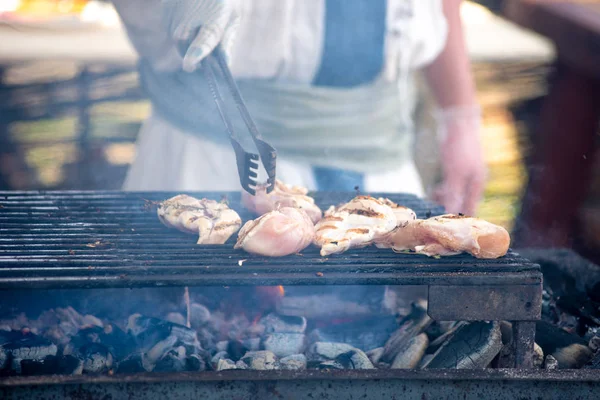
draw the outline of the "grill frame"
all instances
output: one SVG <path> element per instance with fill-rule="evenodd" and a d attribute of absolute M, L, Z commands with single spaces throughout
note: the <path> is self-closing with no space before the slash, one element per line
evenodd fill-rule
<path fill-rule="evenodd" d="M 235 236 L 225 245 L 201 246 L 195 245 L 196 237 L 165 228 L 159 221 L 154 210 L 148 210 L 148 205 L 179 194 L 171 192 L 144 192 L 126 193 L 114 191 L 31 191 L 27 192 L 0 192 L 0 290 L 20 289 L 104 288 L 186 286 L 352 285 L 425 285 L 429 287 L 428 313 L 436 320 L 513 320 L 515 367 L 531 368 L 536 319 L 541 319 L 542 274 L 539 266 L 512 252 L 497 260 L 479 260 L 465 254 L 438 259 L 412 254 L 396 254 L 389 250 L 366 248 L 324 258 L 320 257 L 316 248 L 308 248 L 303 254 L 279 258 L 256 257 L 232 248 Z M 422 218 L 444 213 L 441 207 L 412 195 L 374 193 L 411 208 Z M 193 196 L 220 199 L 225 195 L 244 221 L 254 217 L 240 206 L 240 193 L 188 193 Z M 351 199 L 355 193 L 317 193 L 311 194 L 322 209 Z"/>

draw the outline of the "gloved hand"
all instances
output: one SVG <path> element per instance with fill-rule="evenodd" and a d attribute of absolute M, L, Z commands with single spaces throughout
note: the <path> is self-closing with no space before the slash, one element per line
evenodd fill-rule
<path fill-rule="evenodd" d="M 217 45 L 221 44 L 224 51 L 228 57 L 232 46 L 239 23 L 239 16 L 235 11 L 230 0 L 162 0 L 164 19 L 171 37 L 178 42 L 190 43 L 185 52 L 183 60 L 183 70 L 190 72 L 194 71 L 203 59 L 213 51 Z"/>
<path fill-rule="evenodd" d="M 456 107 L 440 110 L 437 114 L 437 118 L 440 143 L 440 151 L 443 174 L 443 182 L 434 190 L 433 199 L 444 206 L 449 213 L 462 213 L 466 215 L 474 216 L 479 202 L 482 197 L 486 180 L 487 170 L 484 160 L 480 135 L 481 123 L 481 112 L 479 106 L 472 106 L 468 107 Z"/>

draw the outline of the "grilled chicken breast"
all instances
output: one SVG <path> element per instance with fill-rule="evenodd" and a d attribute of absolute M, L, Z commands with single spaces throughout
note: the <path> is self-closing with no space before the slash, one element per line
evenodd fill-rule
<path fill-rule="evenodd" d="M 317 223 L 314 243 L 321 248 L 320 255 L 325 256 L 343 252 L 349 249 L 368 246 L 375 240 L 392 231 L 396 226 L 396 215 L 393 209 L 383 201 L 369 196 L 358 196 L 346 204 L 336 207 L 331 207 L 326 212 L 324 217 Z"/>
<path fill-rule="evenodd" d="M 280 209 L 268 212 L 256 219 L 247 222 L 241 229 L 239 233 L 237 242 L 233 248 L 242 249 L 250 253 L 272 257 L 279 257 L 297 253 L 309 246 L 313 239 L 315 230 L 312 220 L 304 210 L 291 207 L 282 207 Z"/>
<path fill-rule="evenodd" d="M 510 243 L 510 237 L 508 233 L 503 227 L 493 224 L 482 219 L 452 214 L 444 215 L 423 220 L 410 220 L 398 225 L 394 230 L 375 241 L 377 246 L 381 248 L 391 248 L 396 251 L 412 251 L 429 256 L 440 256 L 453 255 L 466 252 L 477 258 L 497 258 L 503 256 L 507 253 Z"/>
<path fill-rule="evenodd" d="M 242 223 L 240 216 L 225 203 L 207 199 L 199 199 L 186 195 L 177 195 L 161 203 L 157 210 L 159 220 L 167 227 L 177 229 L 183 232 L 200 235 L 196 244 L 224 244 L 234 233 L 238 231 Z"/>
<path fill-rule="evenodd" d="M 396 217 L 397 226 L 398 225 L 402 224 L 406 221 L 415 220 L 416 218 L 416 213 L 412 209 L 397 204 L 390 200 L 386 198 L 379 198 L 378 200 L 392 208 Z"/>
<path fill-rule="evenodd" d="M 259 216 L 282 207 L 291 207 L 304 210 L 315 224 L 322 218 L 322 210 L 314 203 L 314 199 L 307 195 L 308 189 L 297 186 L 288 185 L 276 179 L 274 190 L 267 195 L 265 186 L 260 186 L 256 188 L 256 195 L 253 196 L 243 190 L 242 195 L 242 205 Z"/>

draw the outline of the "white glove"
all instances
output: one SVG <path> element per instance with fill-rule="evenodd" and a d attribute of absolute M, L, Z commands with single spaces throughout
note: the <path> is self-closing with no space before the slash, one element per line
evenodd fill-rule
<path fill-rule="evenodd" d="M 165 21 L 170 34 L 174 40 L 185 43 L 190 43 L 185 52 L 183 60 L 183 70 L 190 72 L 194 71 L 203 59 L 212 52 L 219 43 L 228 57 L 239 23 L 240 18 L 233 8 L 230 0 L 161 0 L 163 8 Z"/>

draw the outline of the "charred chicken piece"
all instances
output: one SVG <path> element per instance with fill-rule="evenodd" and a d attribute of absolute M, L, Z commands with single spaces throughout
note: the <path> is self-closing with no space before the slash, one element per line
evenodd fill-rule
<path fill-rule="evenodd" d="M 297 253 L 304 249 L 311 244 L 314 236 L 314 226 L 310 218 L 306 212 L 301 209 L 289 207 L 284 207 L 277 210 L 271 211 L 254 220 L 248 221 L 241 229 L 239 233 L 237 242 L 233 248 L 242 249 L 250 253 L 272 257 L 279 257 Z"/>
<path fill-rule="evenodd" d="M 181 194 L 173 197 L 161 203 L 157 210 L 158 217 L 162 223 L 168 227 L 177 229 L 183 232 L 194 234 L 199 234 L 197 244 L 224 244 L 234 233 L 238 231 L 242 223 L 240 216 L 225 203 L 207 199 L 199 199 L 186 195 Z"/>
<path fill-rule="evenodd" d="M 359 248 L 368 246 L 375 240 L 392 231 L 396 226 L 396 216 L 394 210 L 383 201 L 369 196 L 357 196 L 346 204 L 336 207 L 330 207 L 326 212 L 324 217 L 317 223 L 314 243 L 321 248 L 320 255 L 325 256 L 342 252 L 354 248 Z"/>
<path fill-rule="evenodd" d="M 308 189 L 298 186 L 287 185 L 279 180 L 276 180 L 274 188 L 272 192 L 267 194 L 265 186 L 258 186 L 256 189 L 256 195 L 252 196 L 246 192 L 242 192 L 242 205 L 259 216 L 282 207 L 291 207 L 304 210 L 315 224 L 322 218 L 322 211 L 314 202 L 313 198 L 307 195 Z"/>
<path fill-rule="evenodd" d="M 443 256 L 454 255 L 466 252 L 477 258 L 493 259 L 503 256 L 507 253 L 510 243 L 510 237 L 507 231 L 502 227 L 491 223 L 482 219 L 460 215 L 447 214 L 423 220 L 418 219 L 406 222 L 397 226 L 393 231 L 383 237 L 376 240 L 377 247 L 384 248 L 391 248 L 395 251 L 412 251 L 429 256 Z"/>

